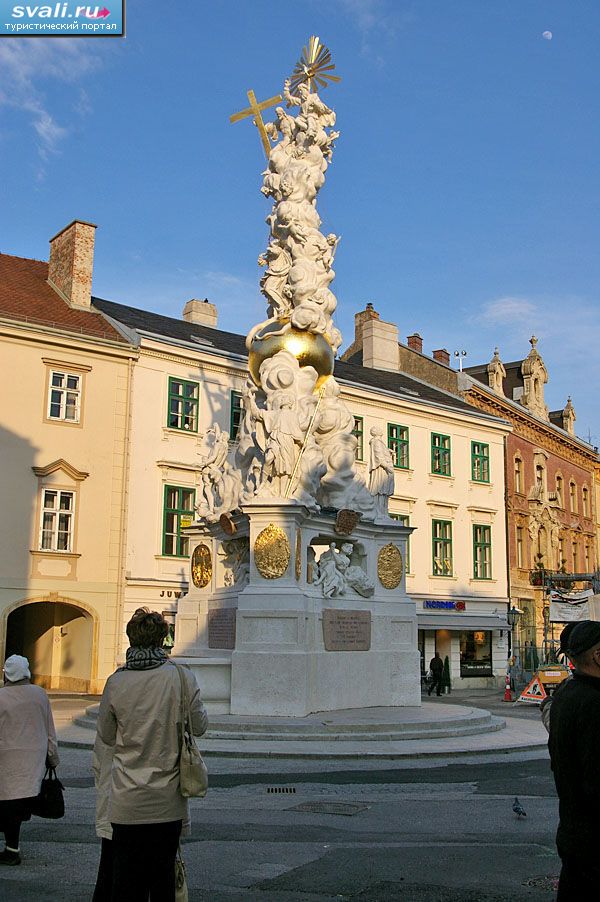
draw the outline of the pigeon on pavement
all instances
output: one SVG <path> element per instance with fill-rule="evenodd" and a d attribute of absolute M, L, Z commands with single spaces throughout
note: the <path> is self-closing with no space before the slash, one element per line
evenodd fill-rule
<path fill-rule="evenodd" d="M 516 814 L 518 819 L 522 817 L 526 817 L 528 815 L 516 796 L 512 808 L 513 812 Z"/>

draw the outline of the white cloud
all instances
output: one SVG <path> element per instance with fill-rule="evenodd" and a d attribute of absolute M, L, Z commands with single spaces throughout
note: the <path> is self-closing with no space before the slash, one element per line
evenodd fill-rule
<path fill-rule="evenodd" d="M 585 438 L 589 431 L 595 435 L 600 428 L 600 411 L 596 387 L 600 380 L 600 357 L 593 352 L 600 343 L 600 304 L 592 299 L 575 296 L 505 296 L 484 302 L 476 314 L 466 314 L 462 324 L 458 320 L 455 329 L 448 332 L 446 338 L 450 346 L 456 340 L 469 351 L 467 366 L 490 360 L 495 345 L 499 347 L 502 361 L 523 359 L 530 350 L 529 339 L 533 333 L 539 339 L 538 349 L 548 368 L 550 378 L 546 391 L 546 401 L 552 409 L 559 409 L 571 394 L 578 416 L 578 434 Z"/>
<path fill-rule="evenodd" d="M 538 311 L 535 303 L 528 299 L 519 297 L 507 296 L 483 304 L 481 312 L 474 318 L 483 325 L 512 324 L 519 325 L 534 318 Z"/>
<path fill-rule="evenodd" d="M 361 31 L 368 31 L 373 28 L 382 12 L 382 0 L 339 0 L 340 4 L 347 14 Z"/>
<path fill-rule="evenodd" d="M 382 39 L 389 41 L 394 39 L 398 31 L 415 20 L 415 15 L 412 9 L 412 4 L 405 0 L 401 3 L 397 0 L 336 0 L 344 13 L 359 31 L 362 39 L 361 50 L 361 55 L 367 57 L 377 66 L 385 65 L 385 59 L 381 52 Z"/>
<path fill-rule="evenodd" d="M 0 88 L 0 104 L 26 112 L 29 116 L 31 124 L 38 138 L 38 149 L 43 160 L 50 154 L 58 152 L 61 143 L 68 134 L 68 128 L 57 121 L 49 106 L 44 89 L 52 80 L 73 84 L 99 67 L 100 61 L 86 39 L 61 39 L 56 41 L 42 40 L 0 41 L 0 84 L 11 88 Z"/>
<path fill-rule="evenodd" d="M 247 287 L 248 283 L 245 283 L 244 280 L 237 276 L 226 272 L 212 271 L 208 271 L 204 274 L 206 279 L 211 285 L 221 287 L 229 287 L 233 286 L 241 288 L 243 287 Z"/>

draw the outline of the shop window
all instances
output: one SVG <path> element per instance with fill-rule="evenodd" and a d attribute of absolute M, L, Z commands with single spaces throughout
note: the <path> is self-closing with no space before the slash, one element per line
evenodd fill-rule
<path fill-rule="evenodd" d="M 354 426 L 353 433 L 357 440 L 357 444 L 355 454 L 355 459 L 358 461 L 364 461 L 364 422 L 362 417 L 356 416 L 354 418 Z"/>
<path fill-rule="evenodd" d="M 242 401 L 242 393 L 234 390 L 230 391 L 230 428 L 229 432 L 231 441 L 237 440 L 238 435 L 244 412 Z"/>
<path fill-rule="evenodd" d="M 486 630 L 468 631 L 459 633 L 460 655 L 460 677 L 480 677 L 493 676 L 492 663 L 492 631 Z"/>
<path fill-rule="evenodd" d="M 198 409 L 199 383 L 169 377 L 168 396 L 168 407 L 167 426 L 172 429 L 196 433 L 198 429 Z"/>
<path fill-rule="evenodd" d="M 451 476 L 451 441 L 450 436 L 435 433 L 431 433 L 431 473 L 436 475 Z"/>
<path fill-rule="evenodd" d="M 489 445 L 479 442 L 471 441 L 471 475 L 473 481 L 480 482 L 489 483 L 490 479 Z"/>
<path fill-rule="evenodd" d="M 185 557 L 189 556 L 189 537 L 181 533 L 182 528 L 191 525 L 194 515 L 195 489 L 189 488 L 165 485 L 164 497 L 163 535 L 162 552 L 164 556 Z"/>
<path fill-rule="evenodd" d="M 387 428 L 387 439 L 388 447 L 391 451 L 395 468 L 409 469 L 409 432 L 408 428 L 400 425 L 388 423 Z"/>

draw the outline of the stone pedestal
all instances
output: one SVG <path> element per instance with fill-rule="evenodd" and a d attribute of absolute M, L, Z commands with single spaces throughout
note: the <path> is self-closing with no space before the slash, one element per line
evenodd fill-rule
<path fill-rule="evenodd" d="M 404 568 L 399 568 L 411 530 L 392 521 L 358 523 L 349 536 L 336 532 L 336 512 L 313 514 L 299 504 L 265 500 L 244 506 L 244 515 L 234 518 L 235 534 L 229 537 L 219 525 L 195 525 L 188 528 L 192 546 L 190 591 L 178 604 L 174 654 L 183 657 L 194 670 L 210 709 L 242 715 L 301 716 L 315 711 L 420 704 L 420 682 L 415 603 L 405 593 Z M 364 571 L 365 577 L 359 592 L 349 584 L 325 598 L 318 577 L 317 559 L 334 543 L 336 556 L 344 543 L 352 543 L 351 559 L 355 574 Z"/>

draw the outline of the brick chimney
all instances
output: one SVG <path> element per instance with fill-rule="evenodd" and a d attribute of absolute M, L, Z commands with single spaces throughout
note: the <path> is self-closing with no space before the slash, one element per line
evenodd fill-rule
<path fill-rule="evenodd" d="M 95 233 L 96 225 L 83 221 L 75 220 L 50 239 L 50 253 L 48 281 L 69 304 L 73 308 L 89 310 L 91 305 L 91 296 Z"/>
<path fill-rule="evenodd" d="M 417 352 L 422 353 L 423 341 L 422 336 L 418 333 L 414 333 L 407 337 L 407 341 L 408 347 L 412 350 Z"/>
<path fill-rule="evenodd" d="M 379 314 L 374 309 L 373 304 L 369 302 L 366 306 L 365 310 L 357 312 L 354 317 L 355 325 L 355 343 L 362 344 L 363 328 L 365 323 L 373 319 L 379 320 Z"/>
<path fill-rule="evenodd" d="M 448 367 L 450 366 L 450 355 L 447 350 L 442 348 L 433 351 L 433 359 L 438 362 Z"/>
<path fill-rule="evenodd" d="M 218 312 L 215 305 L 206 298 L 204 300 L 192 299 L 185 304 L 182 315 L 183 319 L 187 322 L 215 328 L 217 327 Z"/>

